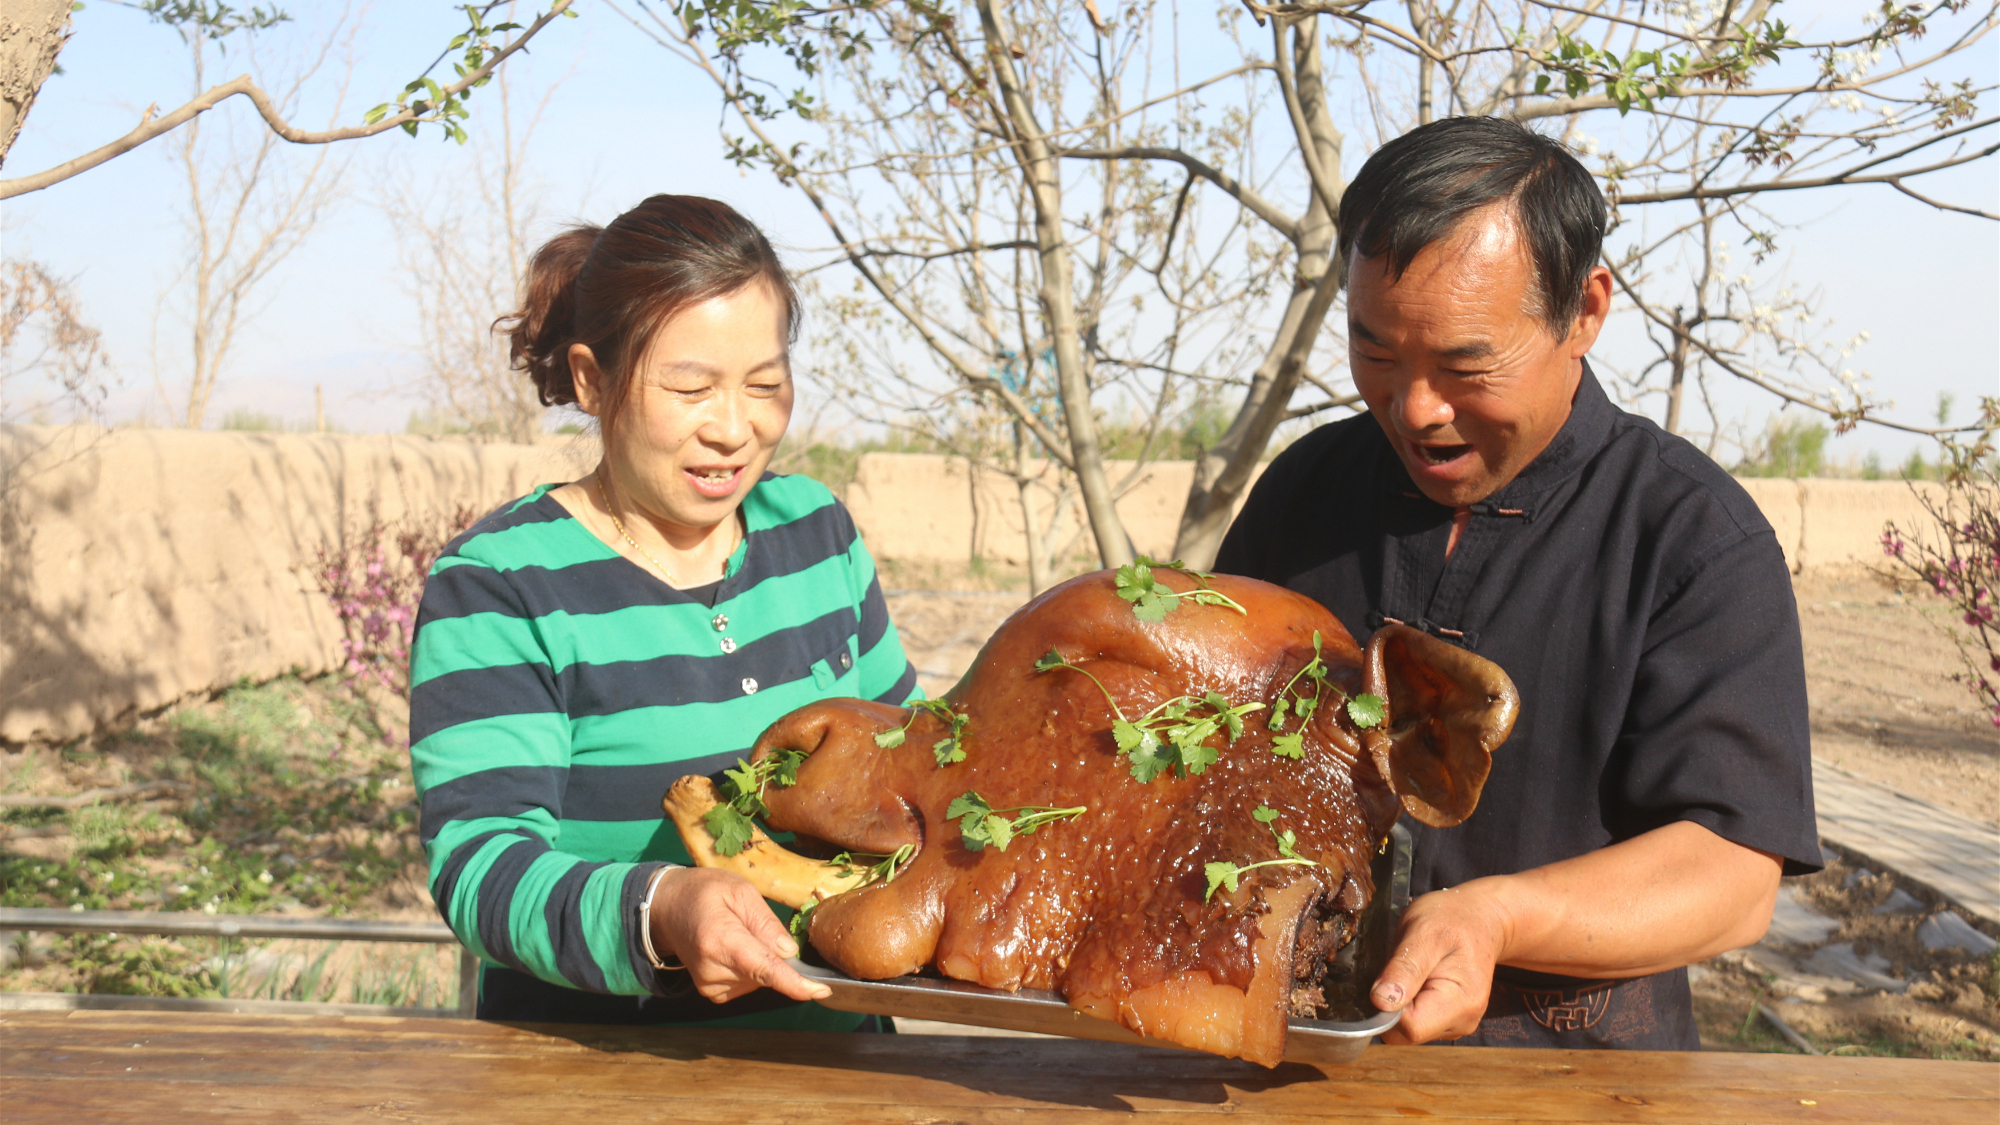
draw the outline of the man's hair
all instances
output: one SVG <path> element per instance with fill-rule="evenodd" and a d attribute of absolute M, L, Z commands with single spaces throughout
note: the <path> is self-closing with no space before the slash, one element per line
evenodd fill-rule
<path fill-rule="evenodd" d="M 1391 278 L 1398 280 L 1423 248 L 1448 236 L 1466 215 L 1488 204 L 1508 200 L 1529 246 L 1536 276 L 1532 310 L 1558 339 L 1566 338 L 1582 305 L 1587 276 L 1599 257 L 1607 216 L 1606 203 L 1591 175 L 1562 143 L 1509 120 L 1492 117 L 1453 117 L 1426 124 L 1382 146 L 1369 158 L 1345 192 L 1339 207 L 1339 253 L 1344 273 L 1352 268 L 1355 252 L 1370 259 L 1386 253 Z"/>

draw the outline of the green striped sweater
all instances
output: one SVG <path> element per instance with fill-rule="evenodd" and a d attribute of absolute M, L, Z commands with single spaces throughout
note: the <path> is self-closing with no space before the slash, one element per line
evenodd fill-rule
<path fill-rule="evenodd" d="M 674 778 L 732 766 L 771 722 L 811 700 L 850 695 L 900 704 L 915 695 L 915 677 L 888 617 L 873 563 L 846 511 L 823 486 L 805 477 L 765 475 L 744 498 L 746 538 L 732 557 L 712 608 L 668 586 L 609 548 L 541 488 L 484 518 L 451 544 L 433 566 L 421 604 L 412 655 L 410 739 L 432 892 L 445 922 L 482 959 L 567 988 L 633 997 L 686 991 L 685 974 L 658 974 L 641 952 L 635 911 L 658 861 L 687 862 L 678 834 L 661 816 L 660 799 Z M 858 1018 L 790 1003 L 742 1022 L 763 1026 L 850 1028 Z M 688 1019 L 728 1015 L 703 1003 L 682 1004 Z"/>

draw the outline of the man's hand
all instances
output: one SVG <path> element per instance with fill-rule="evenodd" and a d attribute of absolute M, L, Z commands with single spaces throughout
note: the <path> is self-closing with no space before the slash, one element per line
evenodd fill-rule
<path fill-rule="evenodd" d="M 737 875 L 714 869 L 684 868 L 668 870 L 659 877 L 651 909 L 652 941 L 662 959 L 678 958 L 689 971 L 698 994 L 716 1003 L 722 1004 L 766 986 L 796 1000 L 819 1000 L 831 994 L 829 989 L 798 974 L 784 960 L 799 954 L 798 946 L 749 881 Z"/>
<path fill-rule="evenodd" d="M 1426 894 L 1413 901 L 1403 914 L 1396 951 L 1381 973 L 1369 996 L 1379 1011 L 1403 1010 L 1402 1020 L 1382 1037 L 1389 1044 L 1420 1044 L 1438 1039 L 1454 1039 L 1475 1031 L 1487 1007 L 1495 966 L 1503 944 L 1501 916 L 1482 895 L 1453 889 Z"/>
<path fill-rule="evenodd" d="M 1569 860 L 1515 874 L 1487 877 L 1417 898 L 1405 911 L 1395 951 L 1370 994 L 1379 1011 L 1403 1010 L 1403 1019 L 1383 1038 L 1388 1042 L 1413 1044 L 1471 1034 L 1485 1012 L 1495 964 L 1575 977 L 1619 979 L 1668 971 L 1759 940 L 1769 923 L 1782 869 L 1777 856 L 1725 840 L 1699 825 L 1684 820 Z"/>

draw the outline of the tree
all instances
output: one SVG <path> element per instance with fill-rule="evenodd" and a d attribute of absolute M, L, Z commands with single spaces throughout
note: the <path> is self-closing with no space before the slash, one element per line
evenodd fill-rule
<path fill-rule="evenodd" d="M 466 138 L 467 99 L 507 61 L 558 16 L 571 15 L 572 0 L 557 0 L 527 27 L 509 22 L 488 25 L 484 19 L 505 0 L 482 4 L 464 4 L 469 27 L 391 102 L 374 107 L 361 125 L 310 131 L 292 125 L 281 106 L 247 74 L 199 92 L 191 101 L 156 119 L 156 106 L 149 106 L 137 127 L 122 137 L 38 174 L 0 181 L 0 200 L 43 189 L 86 171 L 190 123 L 231 97 L 247 97 L 273 134 L 293 144 L 318 145 L 371 136 L 399 127 L 414 137 L 428 124 L 462 143 Z M 0 164 L 3 160 L 70 34 L 70 0 L 21 0 L 13 37 L 0 37 L 0 71 L 9 77 L 0 84 Z M 289 18 L 280 9 L 255 6 L 241 13 L 222 0 L 110 0 L 142 11 L 176 27 L 198 27 L 213 35 L 257 25 L 268 26 Z M 455 55 L 456 81 L 442 85 L 429 75 Z M 522 33 L 501 45 L 493 39 L 514 29 Z"/>
<path fill-rule="evenodd" d="M 543 216 L 543 192 L 528 170 L 528 147 L 543 113 L 560 83 L 550 84 L 525 119 L 520 118 L 507 72 L 496 80 L 497 121 L 469 145 L 469 168 L 449 185 L 422 185 L 408 175 L 388 174 L 381 206 L 396 229 L 403 278 L 418 321 L 418 345 L 427 374 L 422 390 L 436 416 L 451 427 L 522 443 L 532 442 L 540 431 L 544 409 L 531 382 L 511 367 L 505 350 L 492 331 L 495 320 L 519 305 L 517 290 L 533 250 L 532 231 Z"/>
<path fill-rule="evenodd" d="M 173 158 L 188 190 L 185 221 L 189 243 L 182 273 L 169 290 L 183 297 L 189 334 L 188 387 L 179 411 L 186 427 L 199 430 L 240 328 L 255 313 L 269 276 L 300 246 L 341 191 L 346 163 L 330 163 L 331 150 L 320 147 L 304 163 L 283 160 L 277 135 L 260 129 L 247 144 L 225 127 L 220 136 L 211 135 L 197 119 L 174 135 Z M 199 6 L 176 12 L 161 4 L 151 14 L 177 32 L 188 51 L 194 88 L 201 91 L 211 54 L 221 54 L 233 33 L 251 34 L 274 26 L 286 17 L 254 9 L 242 14 Z M 338 33 L 324 41 L 316 55 L 283 90 L 273 104 L 288 112 L 338 44 Z M 255 64 L 254 48 L 243 48 Z"/>
<path fill-rule="evenodd" d="M 1949 213 L 1992 219 L 1979 209 L 1924 194 L 1921 177 L 1992 156 L 1995 118 L 1977 113 L 1985 87 L 1953 71 L 1993 32 L 2000 4 L 1966 1 L 1851 9 L 1853 28 L 1808 38 L 1777 16 L 1774 0 L 1710 4 L 1460 0 L 1346 1 L 1216 8 L 1229 57 L 1190 82 L 1178 73 L 1189 52 L 1176 7 L 1136 2 L 1103 17 L 1095 3 L 883 0 L 824 9 L 736 0 L 682 0 L 667 9 L 606 3 L 714 78 L 730 117 L 724 136 L 732 157 L 799 189 L 814 204 L 865 301 L 880 303 L 932 357 L 931 390 L 983 396 L 1077 476 L 1103 562 L 1129 557 L 1096 437 L 1096 414 L 1119 397 L 1156 403 L 1191 385 L 1241 393 L 1232 424 L 1198 462 L 1175 552 L 1198 565 L 1212 558 L 1230 514 L 1302 383 L 1313 381 L 1332 404 L 1351 397 L 1333 376 L 1341 340 L 1314 358 L 1341 281 L 1327 259 L 1346 167 L 1361 153 L 1443 113 L 1495 114 L 1547 124 L 1595 162 L 1615 214 L 1606 256 L 1630 316 L 1648 325 L 1663 359 L 1623 380 L 1628 402 L 1665 394 L 1667 421 L 1682 428 L 1685 385 L 1737 378 L 1848 428 L 1865 420 L 1929 434 L 1935 429 L 1889 420 L 1835 345 L 1793 326 L 1810 304 L 1776 280 L 1727 275 L 1729 245 L 1745 244 L 1760 267 L 1783 230 L 1764 201 L 1780 191 L 1899 190 Z M 1049 412 L 996 376 L 1002 350 L 1038 357 L 1046 350 Z M 982 276 L 996 276 L 1027 300 L 989 299 Z M 1190 292 L 1203 302 L 1178 320 Z M 1010 308 L 1019 324 L 993 328 Z"/>
<path fill-rule="evenodd" d="M 52 421 L 63 415 L 72 420 L 94 416 L 107 392 L 108 363 L 98 329 L 86 323 L 71 280 L 56 275 L 46 266 L 33 260 L 17 259 L 0 266 L 0 424 Z"/>

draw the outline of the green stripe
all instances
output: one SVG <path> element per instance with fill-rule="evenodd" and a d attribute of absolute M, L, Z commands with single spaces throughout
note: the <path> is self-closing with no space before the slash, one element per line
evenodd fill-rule
<path fill-rule="evenodd" d="M 434 619 L 423 623 L 422 643 L 416 646 L 411 665 L 411 689 L 439 676 L 459 671 L 520 664 L 548 664 L 548 658 L 537 635 L 537 620 L 490 610 L 455 618 Z"/>
<path fill-rule="evenodd" d="M 583 933 L 588 951 L 602 973 L 607 990 L 613 994 L 628 995 L 645 993 L 631 959 L 633 955 L 626 947 L 624 924 L 626 905 L 623 892 L 624 883 L 631 871 L 630 865 L 620 864 L 599 869 L 589 876 L 579 900 Z"/>
<path fill-rule="evenodd" d="M 608 715 L 579 717 L 574 720 L 574 739 L 579 746 L 591 746 L 589 765 L 643 764 L 648 762 L 675 761 L 748 747 L 776 719 L 805 704 L 842 693 L 839 688 L 823 693 L 808 676 L 785 684 L 764 687 L 754 695 L 719 703 L 695 703 L 634 708 Z"/>
<path fill-rule="evenodd" d="M 460 546 L 460 553 L 485 562 L 502 572 L 535 567 L 558 569 L 579 563 L 619 557 L 615 551 L 572 517 L 524 524 L 476 536 Z"/>
<path fill-rule="evenodd" d="M 833 504 L 834 498 L 824 485 L 806 476 L 788 475 L 761 482 L 748 494 L 744 505 L 747 525 L 752 532 L 781 526 Z"/>
<path fill-rule="evenodd" d="M 557 821 L 544 810 L 537 810 L 522 817 L 481 817 L 455 821 L 445 825 L 427 846 L 430 880 L 433 890 L 445 864 L 464 842 L 488 832 L 499 831 L 536 836 L 553 846 L 558 830 Z"/>
<path fill-rule="evenodd" d="M 562 976 L 555 968 L 557 961 L 546 911 L 547 901 L 561 875 L 585 861 L 575 856 L 551 851 L 538 856 L 521 875 L 510 901 L 508 928 L 516 958 L 537 975 L 554 983 L 577 987 L 578 983 Z"/>
<path fill-rule="evenodd" d="M 563 820 L 555 844 L 564 852 L 597 862 L 665 861 L 685 865 L 692 863 L 673 824 L 663 817 L 657 820 L 629 821 L 599 821 Z"/>
<path fill-rule="evenodd" d="M 572 725 L 566 715 L 556 712 L 538 712 L 471 720 L 435 732 L 411 747 L 413 772 L 419 793 L 468 775 L 490 769 L 509 767 L 568 767 Z"/>

